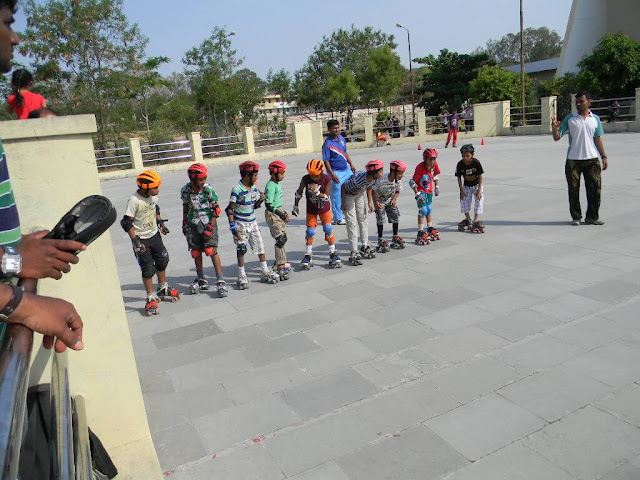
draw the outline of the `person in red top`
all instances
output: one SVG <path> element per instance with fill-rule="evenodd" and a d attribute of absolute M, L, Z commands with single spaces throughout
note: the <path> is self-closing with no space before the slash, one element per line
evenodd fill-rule
<path fill-rule="evenodd" d="M 423 162 L 417 165 L 416 169 L 410 182 L 410 186 L 416 194 L 416 199 L 418 206 L 418 232 L 416 243 L 423 245 L 428 244 L 428 241 L 439 239 L 439 231 L 433 228 L 432 215 L 432 198 L 439 195 L 439 181 L 438 177 L 441 172 L 437 160 L 438 153 L 436 149 L 426 149 L 423 153 Z M 425 217 L 427 224 L 427 230 L 424 229 Z"/>
<path fill-rule="evenodd" d="M 11 83 L 13 94 L 9 96 L 7 101 L 8 105 L 8 109 L 10 113 L 15 113 L 18 119 L 27 119 L 32 111 L 38 110 L 47 107 L 46 99 L 41 95 L 34 93 L 30 91 L 33 86 L 33 77 L 31 73 L 24 69 L 19 69 L 13 72 Z"/>

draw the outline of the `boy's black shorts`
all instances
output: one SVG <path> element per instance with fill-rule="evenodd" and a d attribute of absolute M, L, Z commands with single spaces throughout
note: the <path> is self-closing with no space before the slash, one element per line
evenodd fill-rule
<path fill-rule="evenodd" d="M 205 247 L 212 247 L 217 248 L 218 244 L 218 226 L 216 221 L 214 226 L 212 236 L 207 239 L 204 235 L 204 226 L 200 223 L 196 225 L 192 224 L 190 226 L 190 234 L 187 240 L 189 250 L 199 250 L 203 251 Z"/>
<path fill-rule="evenodd" d="M 145 251 L 138 254 L 138 262 L 143 272 L 146 267 L 153 266 L 159 266 L 158 270 L 162 271 L 165 270 L 169 260 L 169 255 L 163 243 L 160 232 L 157 232 L 154 236 L 148 239 L 141 239 L 141 243 L 145 246 Z"/>

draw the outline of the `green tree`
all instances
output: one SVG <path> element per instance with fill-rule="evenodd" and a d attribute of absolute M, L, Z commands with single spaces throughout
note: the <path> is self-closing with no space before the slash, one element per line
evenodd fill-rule
<path fill-rule="evenodd" d="M 358 72 L 357 83 L 362 93 L 362 99 L 366 105 L 371 105 L 376 104 L 380 101 L 387 105 L 396 99 L 405 79 L 406 71 L 402 65 L 399 57 L 387 46 L 371 50 L 368 61 L 362 69 Z"/>
<path fill-rule="evenodd" d="M 579 85 L 596 96 L 611 98 L 611 97 L 634 96 L 636 87 L 640 86 L 640 43 L 621 31 L 615 34 L 607 34 L 597 44 L 590 55 L 584 57 L 577 65 L 581 70 L 578 76 Z"/>
<path fill-rule="evenodd" d="M 281 101 L 284 103 L 291 101 L 293 97 L 293 79 L 290 73 L 283 69 L 281 69 L 275 73 L 270 69 L 267 75 L 267 88 L 270 94 L 271 93 L 280 95 Z M 283 116 L 286 116 L 286 112 L 283 107 Z"/>
<path fill-rule="evenodd" d="M 531 62 L 558 57 L 562 49 L 562 39 L 557 32 L 546 27 L 528 28 L 524 30 L 524 56 L 525 62 Z M 477 51 L 483 51 L 490 55 L 498 64 L 503 66 L 516 64 L 520 62 L 520 32 L 515 33 L 509 33 L 497 40 L 489 40 L 484 48 Z"/>
<path fill-rule="evenodd" d="M 110 111 L 114 104 L 131 97 L 144 74 L 145 52 L 147 40 L 136 24 L 130 24 L 124 13 L 123 0 L 47 0 L 42 3 L 31 0 L 26 0 L 22 6 L 27 20 L 27 28 L 21 35 L 20 53 L 33 59 L 32 66 L 51 104 L 64 103 L 76 113 L 95 113 L 98 125 L 100 142 L 103 147 L 106 141 L 106 127 L 112 127 L 119 121 L 119 117 L 111 118 Z"/>
<path fill-rule="evenodd" d="M 297 96 L 298 104 L 304 107 L 320 108 L 325 105 L 328 97 L 327 84 L 329 78 L 335 77 L 344 71 L 351 72 L 358 79 L 360 73 L 366 69 L 369 58 L 372 51 L 385 46 L 392 50 L 396 48 L 393 36 L 371 27 L 359 29 L 352 25 L 350 30 L 342 29 L 335 30 L 329 37 L 323 37 L 322 41 L 318 44 L 303 67 L 296 73 L 295 89 Z"/>
<path fill-rule="evenodd" d="M 327 81 L 327 86 L 328 100 L 331 107 L 340 110 L 347 110 L 349 116 L 353 105 L 360 93 L 360 90 L 356 82 L 355 76 L 352 72 L 345 70 L 333 77 L 330 77 Z"/>
<path fill-rule="evenodd" d="M 488 66 L 484 65 L 480 70 L 476 78 L 470 82 L 469 89 L 469 93 L 476 103 L 510 100 L 512 106 L 521 106 L 521 90 L 520 75 L 505 69 L 499 66 Z M 528 100 L 532 100 L 532 83 L 530 78 L 526 77 L 525 87 L 526 97 Z"/>
<path fill-rule="evenodd" d="M 420 95 L 424 95 L 421 103 L 428 111 L 430 115 L 438 115 L 441 105 L 446 104 L 452 109 L 460 109 L 461 103 L 469 97 L 469 83 L 476 78 L 481 67 L 485 65 L 492 65 L 496 63 L 485 53 L 460 54 L 443 48 L 437 58 L 433 55 L 415 59 L 414 62 L 425 65 L 429 68 L 423 76 L 419 79 L 416 91 Z"/>

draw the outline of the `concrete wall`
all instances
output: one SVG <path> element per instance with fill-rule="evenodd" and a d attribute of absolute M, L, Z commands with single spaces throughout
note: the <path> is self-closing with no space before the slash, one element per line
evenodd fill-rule
<path fill-rule="evenodd" d="M 63 298 L 73 303 L 84 321 L 84 351 L 68 353 L 72 394 L 82 394 L 86 400 L 89 425 L 101 439 L 120 472 L 119 479 L 144 479 L 161 478 L 162 474 L 150 434 L 125 313 L 111 240 L 108 231 L 80 256 L 81 260 L 61 281 L 43 280 L 39 286 L 40 294 Z M 92 135 L 96 130 L 95 116 L 90 115 L 0 122 L 0 136 L 3 140 L 24 233 L 36 227 L 51 227 L 80 199 L 91 194 L 100 194 L 101 190 L 93 149 Z M 41 339 L 36 337 L 30 383 L 50 383 L 50 374 L 47 365 L 51 353 L 41 348 Z"/>
<path fill-rule="evenodd" d="M 577 63 L 586 55 L 590 54 L 597 43 L 606 33 L 615 33 L 619 31 L 623 31 L 633 38 L 640 41 L 640 3 L 636 0 L 573 0 L 573 3 L 565 35 L 563 48 L 561 53 L 557 76 L 561 77 L 568 72 L 578 72 Z"/>
<path fill-rule="evenodd" d="M 510 121 L 510 101 L 500 101 L 481 104 L 475 104 L 473 108 L 475 135 L 482 137 L 498 136 L 509 133 Z"/>

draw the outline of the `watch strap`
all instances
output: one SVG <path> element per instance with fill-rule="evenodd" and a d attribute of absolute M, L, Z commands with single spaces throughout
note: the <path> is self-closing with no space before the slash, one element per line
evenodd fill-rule
<path fill-rule="evenodd" d="M 5 321 L 18 307 L 22 300 L 23 296 L 23 291 L 21 287 L 15 285 L 11 285 L 12 291 L 11 297 L 9 301 L 0 312 L 0 320 Z"/>

